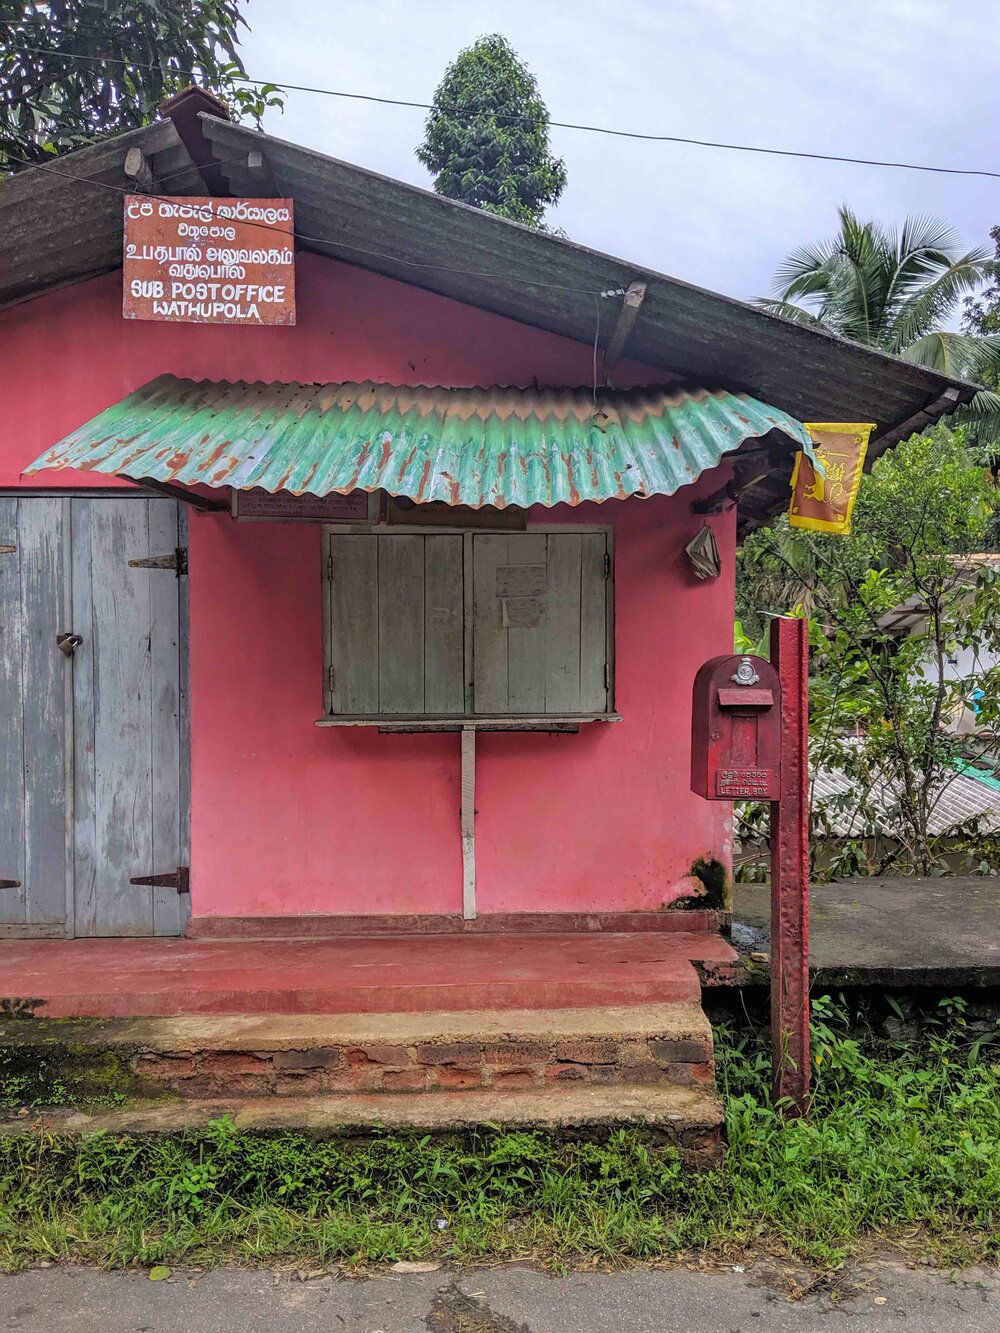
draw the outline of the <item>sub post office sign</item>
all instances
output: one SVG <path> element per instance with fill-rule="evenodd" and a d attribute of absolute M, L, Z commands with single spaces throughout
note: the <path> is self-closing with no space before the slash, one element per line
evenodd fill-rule
<path fill-rule="evenodd" d="M 135 194 L 124 202 L 123 315 L 125 319 L 253 326 L 295 325 L 294 244 L 293 200 L 289 199 L 236 199 L 213 197 L 157 197 Z"/>

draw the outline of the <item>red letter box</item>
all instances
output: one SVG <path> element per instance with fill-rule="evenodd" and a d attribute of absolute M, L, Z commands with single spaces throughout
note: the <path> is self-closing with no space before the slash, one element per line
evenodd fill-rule
<path fill-rule="evenodd" d="M 715 657 L 700 667 L 694 682 L 692 732 L 692 790 L 707 800 L 778 800 L 780 795 L 780 687 L 778 674 L 766 660 L 750 656 Z"/>

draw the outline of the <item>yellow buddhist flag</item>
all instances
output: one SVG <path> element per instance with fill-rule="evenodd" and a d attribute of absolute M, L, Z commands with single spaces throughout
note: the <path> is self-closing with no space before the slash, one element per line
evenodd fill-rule
<path fill-rule="evenodd" d="M 808 458 L 801 451 L 797 455 L 791 480 L 792 494 L 789 512 L 790 526 L 844 535 L 850 532 L 852 512 L 860 485 L 870 436 L 875 425 L 862 423 L 804 423 L 814 443 L 816 453 L 824 469 L 824 475 L 819 475 Z"/>

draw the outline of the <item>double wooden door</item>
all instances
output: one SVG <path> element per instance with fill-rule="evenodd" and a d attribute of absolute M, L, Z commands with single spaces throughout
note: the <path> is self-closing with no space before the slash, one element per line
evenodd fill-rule
<path fill-rule="evenodd" d="M 188 772 L 186 734 L 186 520 L 174 501 L 136 496 L 107 497 L 0 495 L 0 937 L 177 935 L 187 917 Z"/>

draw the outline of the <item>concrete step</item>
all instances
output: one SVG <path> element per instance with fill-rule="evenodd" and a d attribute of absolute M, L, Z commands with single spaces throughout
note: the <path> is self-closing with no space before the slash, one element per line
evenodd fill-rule
<path fill-rule="evenodd" d="M 699 1003 L 683 1003 L 540 1010 L 494 1010 L 374 1014 L 209 1016 L 148 1019 L 18 1019 L 0 1023 L 0 1050 L 9 1069 L 44 1069 L 79 1102 L 105 1094 L 111 1081 L 118 1095 L 150 1099 L 276 1098 L 359 1093 L 375 1095 L 488 1092 L 494 1103 L 515 1094 L 571 1087 L 714 1087 L 712 1031 Z M 31 1100 L 45 1100 L 44 1089 Z"/>
<path fill-rule="evenodd" d="M 73 1134 L 98 1132 L 167 1134 L 206 1126 L 210 1121 L 228 1114 L 239 1130 L 304 1130 L 319 1136 L 370 1134 L 373 1129 L 454 1132 L 485 1124 L 550 1131 L 601 1130 L 610 1126 L 633 1125 L 646 1127 L 653 1139 L 676 1148 L 687 1167 L 700 1169 L 719 1164 L 723 1153 L 723 1113 L 718 1099 L 712 1090 L 670 1086 L 648 1087 L 594 1087 L 575 1084 L 570 1088 L 549 1088 L 511 1093 L 501 1099 L 486 1089 L 457 1096 L 447 1093 L 374 1095 L 300 1096 L 259 1100 L 203 1099 L 89 1112 L 59 1109 L 0 1122 L 0 1136 L 38 1131 Z"/>
<path fill-rule="evenodd" d="M 537 1009 L 700 1001 L 700 983 L 693 961 L 715 968 L 737 958 L 729 943 L 715 932 L 657 932 L 599 934 L 469 935 L 358 937 L 305 940 L 80 939 L 0 942 L 0 1010 L 49 1017 L 119 1017 L 212 1014 L 300 1014 L 421 1013 L 444 1010 Z"/>

